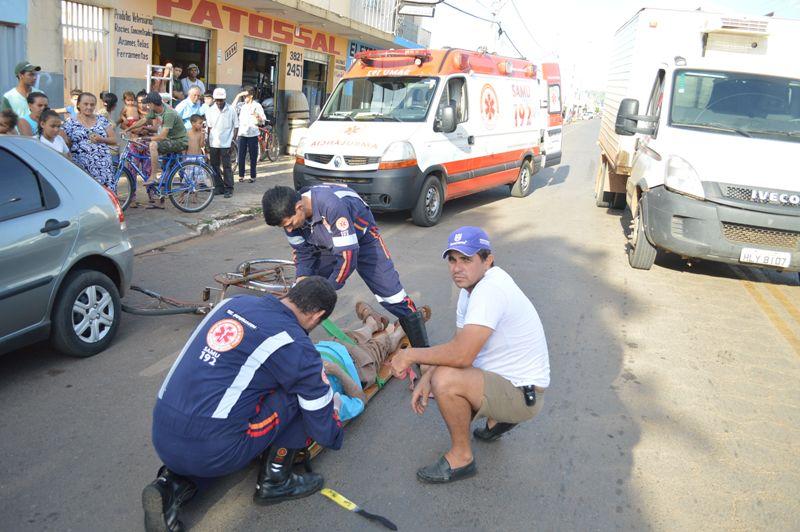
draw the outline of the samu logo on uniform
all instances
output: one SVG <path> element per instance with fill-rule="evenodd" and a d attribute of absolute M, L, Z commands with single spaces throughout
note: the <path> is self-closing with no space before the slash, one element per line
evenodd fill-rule
<path fill-rule="evenodd" d="M 218 352 L 225 352 L 235 348 L 242 341 L 244 334 L 244 329 L 241 323 L 236 320 L 227 318 L 214 323 L 210 328 L 206 337 L 206 343 L 212 349 Z"/>

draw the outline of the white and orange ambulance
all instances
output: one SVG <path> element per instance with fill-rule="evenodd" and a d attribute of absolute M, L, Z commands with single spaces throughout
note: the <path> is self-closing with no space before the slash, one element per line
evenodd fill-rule
<path fill-rule="evenodd" d="M 429 50 L 374 50 L 357 54 L 356 60 L 331 94 L 320 115 L 297 145 L 294 184 L 297 189 L 320 183 L 343 183 L 353 189 L 376 211 L 410 211 L 415 224 L 429 227 L 439 221 L 445 201 L 502 185 L 509 185 L 512 196 L 525 197 L 532 191 L 532 178 L 549 155 L 557 164 L 561 153 L 561 95 L 558 65 L 548 64 L 540 68 L 529 61 L 457 49 Z"/>

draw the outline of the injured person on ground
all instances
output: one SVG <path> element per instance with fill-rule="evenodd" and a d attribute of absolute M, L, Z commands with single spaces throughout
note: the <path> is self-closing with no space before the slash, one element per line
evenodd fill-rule
<path fill-rule="evenodd" d="M 380 368 L 390 355 L 398 349 L 405 333 L 399 324 L 390 323 L 389 319 L 377 312 L 366 303 L 358 302 L 355 307 L 356 314 L 363 324 L 357 329 L 342 331 L 351 342 L 337 341 L 322 341 L 315 344 L 334 393 L 334 402 L 342 422 L 351 419 L 363 412 L 366 401 L 364 389 L 378 382 Z M 430 310 L 427 306 L 422 308 L 423 318 L 427 321 L 430 316 Z"/>

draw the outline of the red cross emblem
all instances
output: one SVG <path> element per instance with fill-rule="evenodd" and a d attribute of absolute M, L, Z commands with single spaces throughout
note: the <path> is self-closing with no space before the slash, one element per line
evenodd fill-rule
<path fill-rule="evenodd" d="M 223 319 L 212 326 L 207 333 L 206 342 L 211 349 L 220 352 L 225 352 L 237 347 L 243 338 L 244 334 L 243 326 L 237 320 L 231 319 Z"/>
<path fill-rule="evenodd" d="M 489 84 L 485 84 L 481 91 L 481 112 L 482 118 L 485 124 L 490 127 L 493 127 L 499 116 L 499 102 L 494 88 Z"/>
<path fill-rule="evenodd" d="M 345 129 L 344 133 L 347 134 L 353 134 L 357 133 L 360 129 L 359 126 L 354 125 Z"/>
<path fill-rule="evenodd" d="M 491 93 L 487 93 L 484 100 L 484 113 L 490 121 L 494 117 L 495 111 L 495 101 Z"/>

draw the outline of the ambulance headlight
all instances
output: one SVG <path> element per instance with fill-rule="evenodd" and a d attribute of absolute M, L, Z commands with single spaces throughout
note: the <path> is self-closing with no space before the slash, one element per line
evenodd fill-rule
<path fill-rule="evenodd" d="M 295 152 L 297 156 L 304 156 L 305 152 L 305 147 L 307 143 L 307 138 L 309 137 L 305 136 L 307 137 L 302 137 L 300 141 L 298 143 Z"/>
<path fill-rule="evenodd" d="M 388 169 L 408 167 L 417 165 L 416 155 L 412 145 L 406 141 L 396 141 L 389 145 L 382 155 L 379 169 Z"/>
<path fill-rule="evenodd" d="M 698 199 L 705 199 L 705 193 L 699 176 L 690 163 L 678 156 L 670 156 L 667 161 L 665 172 L 665 186 L 669 189 L 675 192 Z"/>

